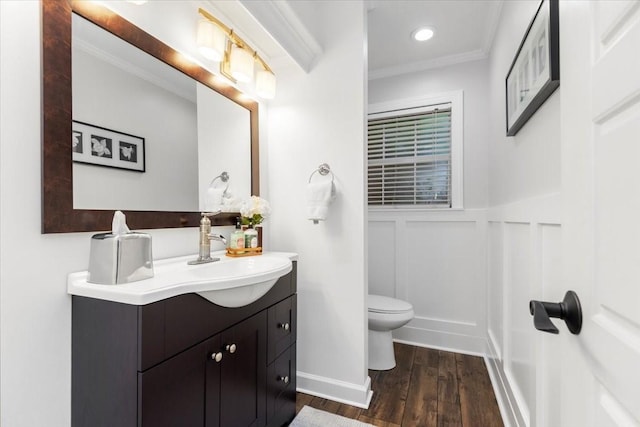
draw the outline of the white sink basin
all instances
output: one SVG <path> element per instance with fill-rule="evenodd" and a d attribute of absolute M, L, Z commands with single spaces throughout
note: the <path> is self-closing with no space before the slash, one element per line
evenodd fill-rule
<path fill-rule="evenodd" d="M 220 257 L 220 261 L 197 265 L 188 265 L 187 261 L 195 258 L 194 256 L 173 258 L 154 262 L 154 277 L 140 281 L 116 285 L 104 285 L 94 284 L 86 282 L 87 272 L 73 273 L 68 276 L 68 294 L 84 296 L 137 305 L 143 305 L 181 294 L 195 293 L 218 305 L 228 307 L 238 307 L 250 304 L 268 292 L 280 277 L 284 276 L 292 270 L 291 260 L 296 258 L 296 254 L 269 252 L 259 256 L 236 258 L 227 257 L 222 253 L 212 253 L 212 256 Z"/>
<path fill-rule="evenodd" d="M 194 266 L 186 271 L 187 280 L 200 281 L 207 284 L 208 290 L 196 292 L 201 296 L 218 305 L 226 307 L 239 307 L 247 305 L 255 301 L 267 293 L 280 277 L 291 271 L 291 260 L 282 257 L 252 256 L 253 257 L 237 258 L 227 262 L 216 262 Z"/>

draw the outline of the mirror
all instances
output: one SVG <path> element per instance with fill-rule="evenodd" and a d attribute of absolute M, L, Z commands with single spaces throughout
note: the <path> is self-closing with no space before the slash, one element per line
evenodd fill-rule
<path fill-rule="evenodd" d="M 258 193 L 258 147 L 257 102 L 243 99 L 238 91 L 217 81 L 208 71 L 182 58 L 178 53 L 108 9 L 90 2 L 58 0 L 43 3 L 43 233 L 109 230 L 114 209 L 123 210 L 132 229 L 198 226 L 199 211 L 205 208 L 207 189 L 214 178 L 224 171 L 229 172 L 231 193 L 242 198 Z M 167 117 L 161 117 L 163 108 L 153 112 L 137 102 L 148 96 L 138 96 L 119 103 L 119 96 L 103 90 L 106 85 L 96 85 L 91 77 L 102 69 L 117 68 L 94 55 L 78 54 L 74 44 L 74 53 L 90 73 L 86 75 L 71 67 L 72 20 L 93 22 L 83 33 L 109 32 L 115 35 L 112 40 L 119 63 L 128 56 L 128 52 L 140 49 L 158 60 L 166 69 L 150 73 L 160 79 L 165 90 L 158 96 L 171 97 L 186 113 L 179 117 L 178 111 L 171 111 L 171 127 L 166 127 Z M 113 164 L 98 166 L 81 157 L 72 163 L 71 151 L 63 136 L 75 132 L 76 122 L 93 125 L 88 131 L 86 126 L 77 132 L 86 139 L 91 139 L 93 129 L 107 129 L 111 146 Z M 214 225 L 232 225 L 238 210 L 211 218 Z M 142 167 L 134 165 L 132 151 L 141 149 L 144 162 Z M 125 79 L 139 79 L 129 89 L 152 85 L 149 80 L 141 83 L 139 74 Z M 103 107 L 109 105 L 120 106 L 117 115 Z M 86 92 L 72 92 L 72 88 L 92 89 Z M 160 146 L 158 140 L 167 139 L 170 145 Z M 100 75 L 100 82 L 116 77 Z M 132 115 L 135 110 L 144 112 L 142 117 Z M 225 126 L 220 123 L 239 123 L 243 125 Z M 72 18 L 72 11 L 85 18 Z M 117 79 L 124 79 L 121 66 Z M 172 83 L 179 76 L 181 82 Z M 89 43 L 95 48 L 97 41 Z M 109 52 L 104 45 L 100 49 Z"/>
<path fill-rule="evenodd" d="M 239 211 L 238 201 L 251 196 L 250 117 L 248 110 L 175 69 L 74 13 L 72 19 L 72 100 L 74 144 L 73 183 L 74 209 L 177 211 Z M 228 183 L 217 180 L 209 190 L 210 183 L 224 171 L 230 176 Z M 226 196 L 222 205 L 222 193 L 226 187 Z"/>
<path fill-rule="evenodd" d="M 242 201 L 251 196 L 250 137 L 249 115 L 247 110 L 212 91 L 202 84 L 197 84 L 198 150 L 198 162 L 199 186 L 200 210 L 216 211 L 221 208 L 223 212 L 230 211 L 239 211 Z M 220 175 L 226 172 L 229 179 L 224 183 L 225 178 Z"/>

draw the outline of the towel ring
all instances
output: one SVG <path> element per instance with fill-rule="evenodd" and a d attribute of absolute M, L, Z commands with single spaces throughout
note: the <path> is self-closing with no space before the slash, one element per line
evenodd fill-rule
<path fill-rule="evenodd" d="M 225 171 L 224 170 L 221 174 L 213 178 L 209 185 L 210 189 L 211 188 L 216 180 L 220 179 L 223 183 L 227 183 L 224 192 L 226 192 L 229 186 L 229 174 Z"/>
<path fill-rule="evenodd" d="M 314 174 L 318 173 L 322 176 L 327 176 L 325 175 L 331 174 L 331 180 L 333 183 L 334 179 L 334 175 L 330 168 L 330 167 L 327 163 L 323 163 L 315 170 L 312 173 L 309 178 L 308 182 L 310 183 L 312 178 Z"/>

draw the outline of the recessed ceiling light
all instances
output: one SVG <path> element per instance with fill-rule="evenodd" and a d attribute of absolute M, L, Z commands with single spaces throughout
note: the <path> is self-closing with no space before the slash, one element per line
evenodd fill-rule
<path fill-rule="evenodd" d="M 412 36 L 415 40 L 420 41 L 425 41 L 431 39 L 434 35 L 434 31 L 433 29 L 424 27 L 416 30 L 412 33 Z"/>

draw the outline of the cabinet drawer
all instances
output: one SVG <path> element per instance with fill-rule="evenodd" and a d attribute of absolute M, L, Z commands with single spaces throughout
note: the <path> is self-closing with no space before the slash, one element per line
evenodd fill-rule
<path fill-rule="evenodd" d="M 283 352 L 275 361 L 268 366 L 267 371 L 267 427 L 287 425 L 294 418 L 296 409 L 296 346 L 294 344 Z"/>
<path fill-rule="evenodd" d="M 268 328 L 267 332 L 268 340 L 268 353 L 267 360 L 270 363 L 292 344 L 296 341 L 296 295 L 295 295 L 269 308 L 268 313 Z"/>

